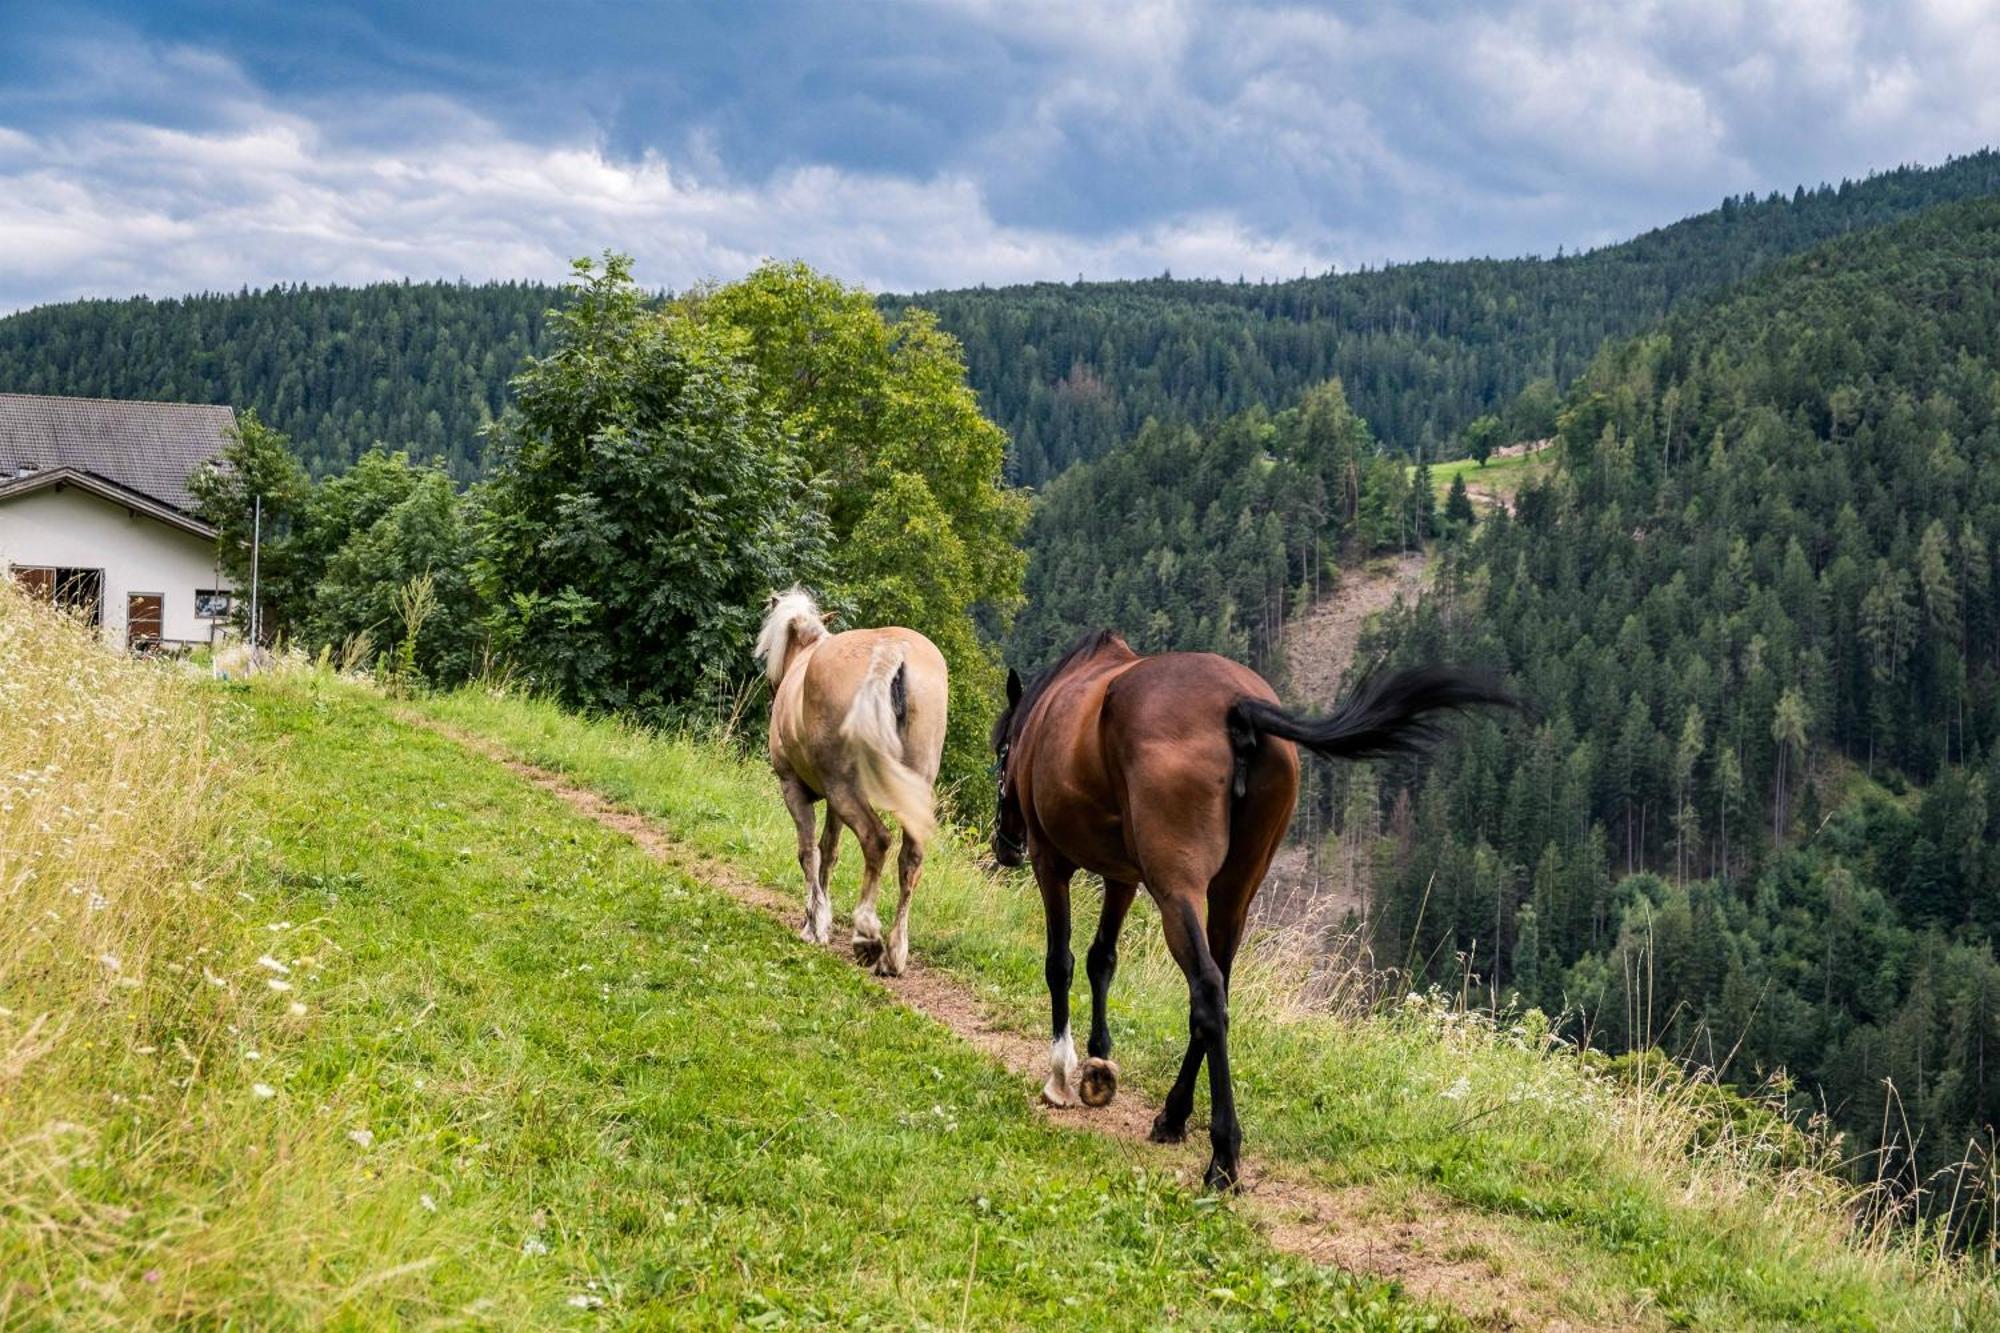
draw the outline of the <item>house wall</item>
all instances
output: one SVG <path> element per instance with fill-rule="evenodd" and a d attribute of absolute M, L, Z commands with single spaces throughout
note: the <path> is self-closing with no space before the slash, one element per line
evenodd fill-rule
<path fill-rule="evenodd" d="M 128 593 L 149 593 L 163 595 L 162 637 L 169 641 L 209 642 L 212 627 L 222 623 L 195 617 L 195 589 L 225 589 L 232 586 L 218 568 L 214 543 L 74 487 L 62 486 L 31 492 L 0 503 L 0 571 L 14 565 L 85 568 L 104 570 L 103 629 L 107 640 L 124 645 Z"/>

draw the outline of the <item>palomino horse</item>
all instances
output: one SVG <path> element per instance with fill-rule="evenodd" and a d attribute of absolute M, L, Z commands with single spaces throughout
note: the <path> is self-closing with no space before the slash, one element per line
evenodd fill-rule
<path fill-rule="evenodd" d="M 1190 1043 L 1151 1136 L 1157 1142 L 1181 1141 L 1193 1106 L 1195 1080 L 1205 1057 L 1210 1071 L 1212 1157 L 1204 1179 L 1213 1188 L 1230 1188 L 1238 1181 L 1240 1141 L 1227 1054 L 1227 988 L 1250 905 L 1294 812 L 1299 768 L 1295 742 L 1328 757 L 1363 758 L 1412 751 L 1432 737 L 1440 712 L 1472 704 L 1512 704 L 1496 683 L 1471 672 L 1442 668 L 1410 670 L 1370 680 L 1325 719 L 1300 718 L 1282 710 L 1268 684 L 1250 669 L 1220 656 L 1190 652 L 1141 657 L 1113 632 L 1088 635 L 1024 690 L 1017 674 L 1008 674 L 1008 705 L 992 731 L 1000 779 L 994 855 L 1005 866 L 1031 859 L 1046 913 L 1046 977 L 1053 1009 L 1051 1070 L 1043 1097 L 1054 1105 L 1107 1104 L 1117 1087 L 1105 1010 L 1121 924 L 1142 881 L 1158 906 L 1168 946 L 1188 981 Z M 1069 1024 L 1071 878 L 1079 869 L 1102 875 L 1105 891 L 1097 932 L 1086 958 L 1093 1010 L 1086 1065 L 1079 1071 Z"/>
<path fill-rule="evenodd" d="M 935 830 L 933 791 L 946 731 L 948 669 L 940 651 L 924 635 L 898 626 L 830 634 L 810 594 L 797 587 L 770 599 L 755 650 L 774 688 L 769 735 L 769 757 L 798 830 L 798 859 L 806 879 L 807 903 L 801 936 L 812 943 L 829 942 L 833 916 L 828 888 L 843 824 L 855 832 L 865 861 L 860 897 L 853 915 L 853 948 L 882 975 L 900 975 L 908 963 L 908 916 L 926 845 Z M 877 810 L 894 813 L 903 828 L 898 862 L 900 899 L 886 942 L 875 906 L 890 835 Z M 824 798 L 828 806 L 823 829 L 815 845 L 814 804 Z"/>

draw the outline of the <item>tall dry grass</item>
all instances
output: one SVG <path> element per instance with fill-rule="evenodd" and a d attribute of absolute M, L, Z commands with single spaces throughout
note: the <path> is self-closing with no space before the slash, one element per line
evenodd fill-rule
<path fill-rule="evenodd" d="M 110 651 L 91 629 L 0 582 L 0 870 L 0 1211 L 6 1222 L 0 1245 L 13 1286 L 0 1294 L 0 1307 L 17 1309 L 116 1247 L 132 1210 L 80 1184 L 146 1103 L 176 1087 L 187 1088 L 231 1017 L 226 999 L 201 996 L 201 969 L 219 918 L 205 877 L 225 823 L 220 764 L 207 710 L 168 670 Z"/>
<path fill-rule="evenodd" d="M 322 1019 L 304 932 L 270 919 L 244 846 L 258 840 L 257 802 L 236 793 L 251 764 L 232 758 L 226 698 L 184 666 L 133 660 L 105 646 L 92 631 L 0 581 L 0 1114 L 0 1327 L 119 1326 L 153 1322 L 291 1323 L 341 1315 L 364 1320 L 420 1296 L 426 1249 L 411 1238 L 419 1180 L 406 1164 L 356 1151 L 344 1089 L 297 1097 L 290 1082 Z"/>

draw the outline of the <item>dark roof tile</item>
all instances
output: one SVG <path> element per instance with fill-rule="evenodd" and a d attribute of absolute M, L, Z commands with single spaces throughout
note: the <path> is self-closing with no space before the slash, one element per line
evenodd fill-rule
<path fill-rule="evenodd" d="M 0 479 L 10 479 L 25 471 L 67 467 L 89 472 L 190 514 L 197 505 L 187 486 L 195 469 L 220 453 L 235 422 L 232 408 L 225 406 L 80 398 L 0 393 Z"/>

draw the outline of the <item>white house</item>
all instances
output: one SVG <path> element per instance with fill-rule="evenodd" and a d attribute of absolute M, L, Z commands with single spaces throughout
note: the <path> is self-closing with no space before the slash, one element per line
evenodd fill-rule
<path fill-rule="evenodd" d="M 0 393 L 0 573 L 95 620 L 108 640 L 141 649 L 212 642 L 226 624 L 232 590 L 218 563 L 216 529 L 198 519 L 188 483 L 193 473 L 220 453 L 235 423 L 231 407 Z"/>

